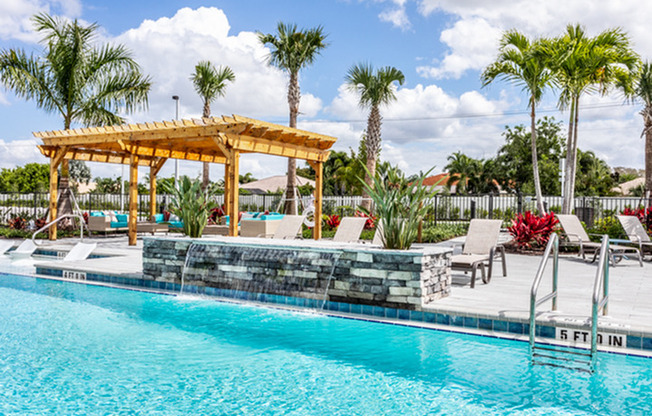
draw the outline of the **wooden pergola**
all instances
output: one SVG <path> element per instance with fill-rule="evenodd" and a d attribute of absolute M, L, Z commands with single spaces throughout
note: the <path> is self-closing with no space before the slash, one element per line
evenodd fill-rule
<path fill-rule="evenodd" d="M 138 166 L 148 166 L 150 181 L 150 217 L 156 214 L 156 176 L 168 159 L 176 159 L 225 164 L 225 199 L 226 215 L 230 216 L 229 236 L 238 236 L 239 159 L 241 154 L 256 153 L 296 158 L 307 161 L 316 172 L 315 207 L 315 218 L 321 218 L 322 210 L 323 164 L 327 159 L 337 138 L 234 115 L 199 119 L 155 122 L 43 132 L 35 132 L 34 136 L 44 143 L 38 146 L 43 155 L 50 158 L 50 221 L 57 218 L 57 178 L 58 167 L 64 159 L 123 164 L 129 164 L 129 245 L 136 245 Z M 315 221 L 314 238 L 321 239 L 321 221 Z M 49 229 L 50 240 L 57 240 L 56 226 Z"/>

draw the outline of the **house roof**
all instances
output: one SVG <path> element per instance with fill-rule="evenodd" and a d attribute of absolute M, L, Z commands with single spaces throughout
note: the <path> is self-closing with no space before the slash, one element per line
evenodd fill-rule
<path fill-rule="evenodd" d="M 278 175 L 239 185 L 240 189 L 246 189 L 255 193 L 260 193 L 275 192 L 279 190 L 285 190 L 287 183 L 287 175 Z M 315 181 L 304 178 L 300 176 L 297 176 L 297 185 L 302 186 L 309 183 L 312 187 L 315 187 Z"/>

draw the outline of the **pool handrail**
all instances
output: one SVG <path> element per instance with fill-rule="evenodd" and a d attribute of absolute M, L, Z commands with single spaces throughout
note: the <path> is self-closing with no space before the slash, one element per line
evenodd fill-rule
<path fill-rule="evenodd" d="M 591 341 L 591 364 L 594 368 L 597 355 L 598 321 L 598 316 L 601 309 L 603 315 L 608 315 L 609 285 L 609 236 L 605 234 L 602 237 L 599 260 L 595 278 L 592 299 Z M 602 288 L 602 300 L 600 297 L 600 288 Z"/>
<path fill-rule="evenodd" d="M 549 239 L 541 261 L 531 288 L 530 301 L 529 338 L 530 350 L 532 351 L 535 343 L 536 327 L 536 307 L 552 298 L 552 310 L 557 310 L 558 282 L 558 266 L 559 244 L 559 236 L 554 232 Z M 549 258 L 552 253 L 553 257 L 552 292 L 538 300 L 537 299 L 538 290 Z"/>
<path fill-rule="evenodd" d="M 55 224 L 62 219 L 67 218 L 76 218 L 80 220 L 80 242 L 83 242 L 84 234 L 84 226 L 85 222 L 83 216 L 78 214 L 66 214 L 60 216 L 54 220 L 48 223 L 34 232 L 31 239 L 35 245 L 40 245 L 36 242 L 35 238 L 37 234 L 47 229 L 54 224 Z M 89 237 L 91 236 L 89 229 Z"/>

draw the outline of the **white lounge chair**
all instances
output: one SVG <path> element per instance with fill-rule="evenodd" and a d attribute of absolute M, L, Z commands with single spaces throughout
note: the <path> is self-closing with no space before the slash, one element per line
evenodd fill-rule
<path fill-rule="evenodd" d="M 348 243 L 353 242 L 357 242 L 360 240 L 360 236 L 364 228 L 367 218 L 365 217 L 343 217 L 332 240 L 338 242 L 343 242 Z"/>
<path fill-rule="evenodd" d="M 8 254 L 13 257 L 18 258 L 31 256 L 37 248 L 37 245 L 30 239 L 26 239 L 13 251 Z"/>
<path fill-rule="evenodd" d="M 640 253 L 644 258 L 647 253 L 652 254 L 652 241 L 638 218 L 634 216 L 624 216 L 622 215 L 617 217 L 630 241 L 634 244 L 638 245 Z"/>
<path fill-rule="evenodd" d="M 85 260 L 97 246 L 97 243 L 85 243 L 79 242 L 71 249 L 63 259 L 63 261 L 74 261 Z"/>
<path fill-rule="evenodd" d="M 457 270 L 466 272 L 471 271 L 471 280 L 470 284 L 471 288 L 475 287 L 476 274 L 479 268 L 482 274 L 482 279 L 485 284 L 491 281 L 494 259 L 497 254 L 501 255 L 503 271 L 503 276 L 507 276 L 504 247 L 499 246 L 498 242 L 502 220 L 473 219 L 470 223 L 462 253 L 451 257 L 451 266 L 452 270 Z M 485 263 L 488 263 L 488 273 L 485 275 Z"/>
<path fill-rule="evenodd" d="M 301 233 L 304 220 L 305 217 L 302 215 L 286 215 L 280 220 L 274 220 L 278 221 L 278 225 L 273 233 L 274 234 L 261 234 L 257 237 L 264 237 L 276 239 L 295 239 Z"/>
<path fill-rule="evenodd" d="M 590 262 L 594 262 L 596 259 L 601 247 L 601 243 L 590 241 L 590 238 L 577 216 L 568 214 L 566 215 L 556 214 L 557 217 L 566 237 L 562 244 L 566 246 L 577 246 L 580 250 L 579 255 L 586 261 L 586 253 L 594 254 Z M 640 252 L 637 248 L 618 245 L 614 244 L 609 244 L 609 254 L 610 263 L 613 265 L 628 254 L 637 258 L 641 267 L 643 266 Z"/>
<path fill-rule="evenodd" d="M 14 242 L 10 240 L 0 240 L 0 254 L 5 254 L 8 250 L 12 248 L 14 244 Z"/>

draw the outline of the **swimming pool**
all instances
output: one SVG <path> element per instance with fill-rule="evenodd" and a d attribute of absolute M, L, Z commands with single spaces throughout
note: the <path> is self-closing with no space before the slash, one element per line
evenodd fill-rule
<path fill-rule="evenodd" d="M 127 290 L 0 274 L 0 414 L 253 414 L 331 415 L 428 414 L 465 415 L 631 414 L 646 413 L 652 405 L 652 360 L 636 357 L 602 354 L 594 375 L 547 367 L 530 367 L 527 343 L 484 337 L 374 323 L 205 300 L 195 300 Z"/>

